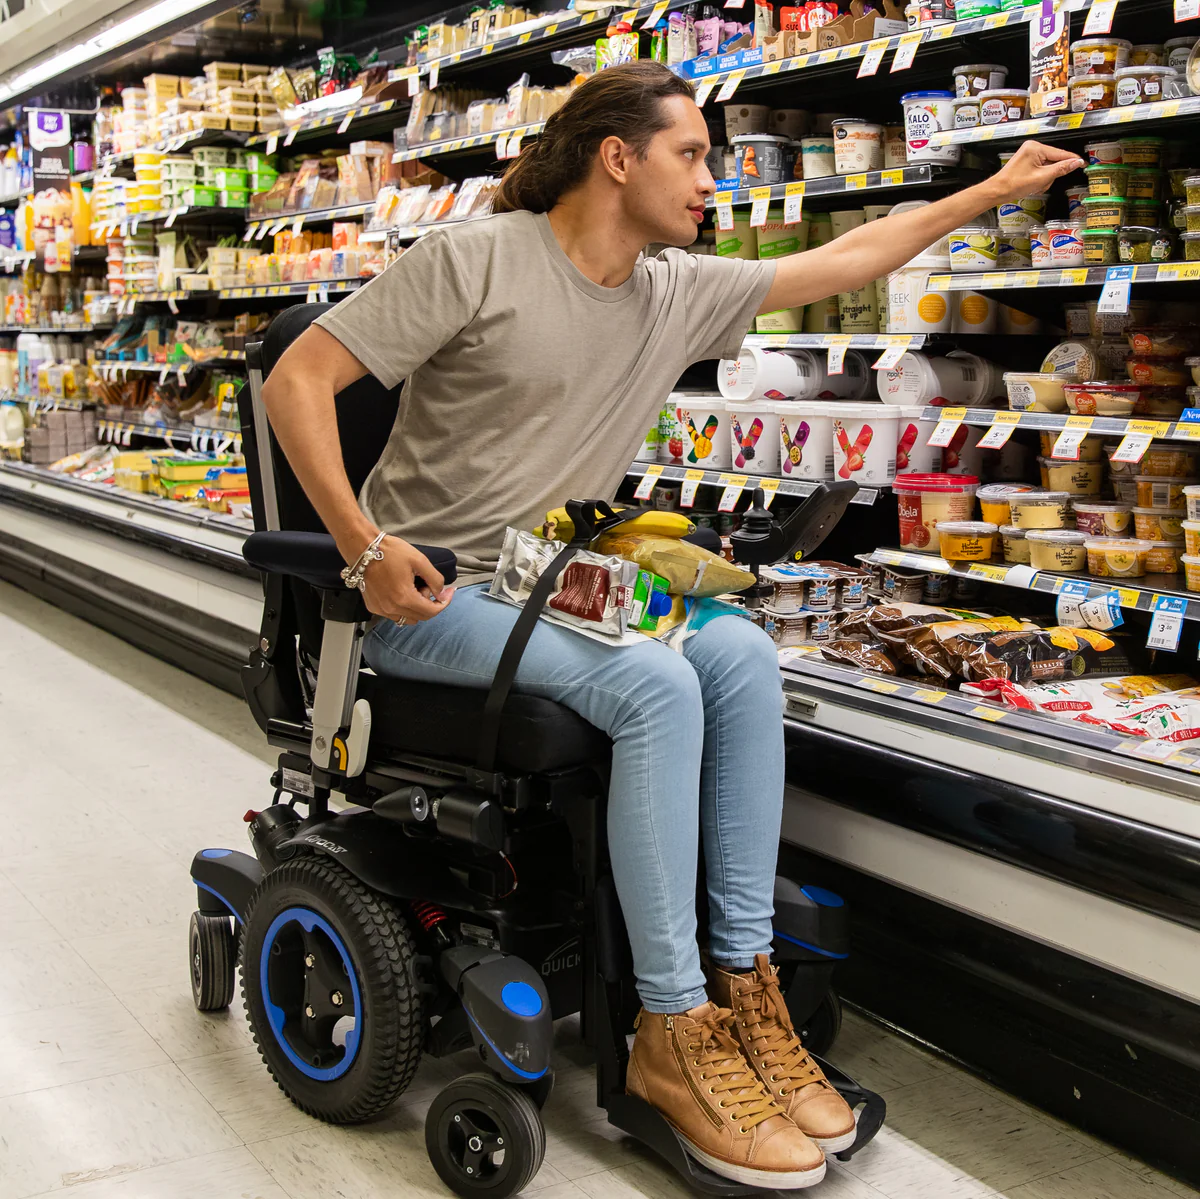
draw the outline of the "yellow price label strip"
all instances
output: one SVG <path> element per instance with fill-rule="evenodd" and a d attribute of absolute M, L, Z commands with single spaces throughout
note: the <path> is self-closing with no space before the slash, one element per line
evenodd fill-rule
<path fill-rule="evenodd" d="M 900 690 L 900 686 L 883 679 L 873 678 L 865 678 L 857 681 L 859 686 L 882 693 L 887 694 L 896 692 Z"/>
<path fill-rule="evenodd" d="M 881 186 L 897 186 L 903 183 L 903 169 L 890 169 L 881 172 L 880 181 Z"/>
<path fill-rule="evenodd" d="M 1084 268 L 1073 268 L 1063 269 L 1060 273 L 1060 284 L 1064 286 L 1085 285 L 1088 280 L 1088 271 L 1085 266 Z"/>
<path fill-rule="evenodd" d="M 1183 281 L 1200 279 L 1200 262 L 1178 263 L 1162 264 L 1158 266 L 1156 274 L 1156 281 Z"/>
<path fill-rule="evenodd" d="M 980 286 L 987 289 L 1004 288 L 1010 285 L 1010 275 L 1006 272 L 999 271 L 995 272 L 983 272 Z"/>
<path fill-rule="evenodd" d="M 1081 127 L 1086 113 L 1071 113 L 1069 114 L 1063 114 L 1058 117 L 1055 126 L 1056 129 L 1077 129 Z"/>
<path fill-rule="evenodd" d="M 1137 590 L 1126 588 L 1117 588 L 1116 590 L 1121 606 L 1132 609 L 1138 607 L 1138 602 L 1141 597 L 1141 593 Z"/>
<path fill-rule="evenodd" d="M 938 703 L 943 701 L 946 696 L 946 692 L 922 689 L 918 689 L 913 692 L 910 698 L 927 703 Z"/>
<path fill-rule="evenodd" d="M 844 185 L 846 191 L 865 189 L 867 186 L 867 177 L 865 174 L 846 175 Z"/>
<path fill-rule="evenodd" d="M 983 563 L 971 563 L 968 568 L 968 576 L 984 579 L 995 582 L 1005 582 L 1007 577 L 1007 568 Z"/>
<path fill-rule="evenodd" d="M 1087 430 L 1091 428 L 1095 418 L 1092 416 L 1080 415 L 1072 415 L 1067 417 L 1064 426 L 1065 429 L 1080 429 Z"/>
<path fill-rule="evenodd" d="M 968 411 L 966 407 L 947 407 L 941 409 L 939 415 L 939 420 L 950 421 L 956 421 L 960 423 L 965 419 Z"/>
<path fill-rule="evenodd" d="M 1195 441 L 1200 440 L 1200 422 L 1180 422 L 1175 425 L 1172 438 L 1176 440 Z"/>
<path fill-rule="evenodd" d="M 1166 436 L 1170 426 L 1170 422 L 1163 421 L 1129 420 L 1127 427 L 1127 433 L 1136 434 L 1144 434 L 1154 438 L 1161 438 Z"/>
<path fill-rule="evenodd" d="M 997 722 L 1003 720 L 1007 713 L 1003 710 L 980 706 L 976 706 L 971 710 L 971 714 L 992 722 Z"/>

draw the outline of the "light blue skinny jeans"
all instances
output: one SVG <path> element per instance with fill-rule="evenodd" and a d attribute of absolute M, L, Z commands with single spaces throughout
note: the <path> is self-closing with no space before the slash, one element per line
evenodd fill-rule
<path fill-rule="evenodd" d="M 612 737 L 613 757 L 607 821 L 610 859 L 631 945 L 639 995 L 647 1011 L 680 1013 L 707 1001 L 696 937 L 697 842 L 702 828 L 710 909 L 710 952 L 714 961 L 729 968 L 749 969 L 757 952 L 771 952 L 774 880 L 781 820 L 784 770 L 781 682 L 775 645 L 756 625 L 738 616 L 721 616 L 685 641 L 683 655 L 655 641 L 628 648 L 609 647 L 562 627 L 539 621 L 522 657 L 514 688 L 560 702 Z M 403 626 L 381 621 L 364 642 L 364 657 L 379 675 L 479 687 L 488 687 L 519 609 L 487 596 L 485 584 L 460 589 L 446 609 L 427 622 Z"/>

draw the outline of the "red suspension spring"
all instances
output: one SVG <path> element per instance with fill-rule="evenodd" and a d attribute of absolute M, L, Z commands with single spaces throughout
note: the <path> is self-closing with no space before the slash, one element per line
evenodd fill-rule
<path fill-rule="evenodd" d="M 440 907 L 427 901 L 419 900 L 414 900 L 409 903 L 413 913 L 426 933 L 430 933 L 446 920 L 446 914 Z"/>

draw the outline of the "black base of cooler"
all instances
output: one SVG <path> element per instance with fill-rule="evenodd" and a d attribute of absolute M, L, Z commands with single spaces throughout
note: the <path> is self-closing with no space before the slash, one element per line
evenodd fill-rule
<path fill-rule="evenodd" d="M 852 947 L 849 960 L 838 966 L 837 987 L 843 997 L 888 1023 L 952 1057 L 997 1086 L 1197 1187 L 1200 1181 L 1200 1007 L 817 855 L 783 844 L 779 873 L 828 887 L 846 898 L 852 914 Z"/>

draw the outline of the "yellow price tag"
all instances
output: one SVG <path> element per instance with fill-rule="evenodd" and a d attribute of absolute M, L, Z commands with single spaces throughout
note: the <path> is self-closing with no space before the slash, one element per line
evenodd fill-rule
<path fill-rule="evenodd" d="M 1190 263 L 1180 263 L 1162 264 L 1157 267 L 1156 277 L 1158 281 L 1183 280 L 1195 280 L 1200 279 L 1200 263 L 1194 262 Z"/>
<path fill-rule="evenodd" d="M 866 174 L 857 174 L 845 176 L 845 190 L 858 190 L 866 188 L 867 184 L 867 178 Z"/>
<path fill-rule="evenodd" d="M 1011 15 L 1008 12 L 988 14 L 985 18 L 983 27 L 986 29 L 992 29 L 1002 27 L 1008 24 Z"/>
<path fill-rule="evenodd" d="M 975 706 L 970 713 L 991 722 L 998 722 L 1005 718 L 1006 713 L 1004 710 L 991 708 L 980 706 Z"/>
<path fill-rule="evenodd" d="M 1176 440 L 1195 441 L 1200 440 L 1200 422 L 1180 422 L 1175 425 L 1172 439 Z"/>
<path fill-rule="evenodd" d="M 764 336 L 763 344 L 767 346 L 782 347 L 787 346 L 790 339 L 790 335 L 785 333 L 779 334 L 769 334 Z"/>
<path fill-rule="evenodd" d="M 553 23 L 547 26 L 546 25 L 543 35 L 545 37 L 549 37 L 556 33 L 558 28 L 557 23 Z"/>
<path fill-rule="evenodd" d="M 1129 420 L 1127 427 L 1127 433 L 1148 435 L 1153 438 L 1160 438 L 1165 437 L 1170 426 L 1170 422 L 1141 420 Z"/>
<path fill-rule="evenodd" d="M 903 183 L 903 169 L 890 169 L 881 172 L 880 180 L 881 186 L 897 186 Z"/>
<path fill-rule="evenodd" d="M 960 423 L 965 419 L 968 411 L 966 407 L 957 407 L 953 408 L 947 407 L 941 409 L 939 413 L 939 420 L 946 421 L 956 421 Z"/>
<path fill-rule="evenodd" d="M 1055 129 L 1077 129 L 1081 127 L 1086 113 L 1061 114 L 1057 119 Z"/>
<path fill-rule="evenodd" d="M 1066 418 L 1064 429 L 1080 429 L 1087 430 L 1091 428 L 1094 422 L 1095 417 L 1086 415 L 1071 415 Z"/>
<path fill-rule="evenodd" d="M 1074 286 L 1087 284 L 1088 279 L 1088 270 L 1085 266 L 1084 268 L 1073 268 L 1063 269 L 1060 273 L 1060 285 L 1065 286 Z"/>
<path fill-rule="evenodd" d="M 900 685 L 881 679 L 870 678 L 861 680 L 859 685 L 877 692 L 886 694 L 893 693 L 900 690 Z"/>
<path fill-rule="evenodd" d="M 1116 589 L 1120 604 L 1124 607 L 1133 609 L 1137 607 L 1141 593 L 1135 590 L 1127 588 Z"/>
<path fill-rule="evenodd" d="M 696 482 L 703 480 L 705 473 L 702 469 L 690 469 L 685 472 L 685 479 L 689 481 Z"/>
<path fill-rule="evenodd" d="M 763 65 L 761 73 L 764 76 L 776 74 L 780 72 L 783 66 L 783 61 L 777 59 L 766 63 Z"/>
<path fill-rule="evenodd" d="M 1166 118 L 1172 118 L 1178 116 L 1180 109 L 1180 101 L 1174 100 L 1165 103 L 1161 105 L 1160 112 L 1161 117 Z"/>
<path fill-rule="evenodd" d="M 1017 411 L 1002 410 L 995 413 L 992 422 L 992 426 L 1002 425 L 1011 425 L 1015 426 L 1020 423 L 1022 414 Z"/>
<path fill-rule="evenodd" d="M 1140 115 L 1134 106 L 1120 108 L 1115 110 L 1113 119 L 1115 123 L 1129 123 L 1139 118 Z"/>
<path fill-rule="evenodd" d="M 731 205 L 733 198 L 733 193 L 728 191 L 723 192 L 719 192 L 714 195 L 714 206 Z"/>
<path fill-rule="evenodd" d="M 969 576 L 988 580 L 994 582 L 1005 582 L 1007 577 L 1007 568 L 983 563 L 971 563 L 967 572 Z"/>
<path fill-rule="evenodd" d="M 802 196 L 805 194 L 805 189 L 806 185 L 804 181 L 799 181 L 795 182 L 790 182 L 785 185 L 785 197 Z"/>
<path fill-rule="evenodd" d="M 768 201 L 771 197 L 771 186 L 767 186 L 750 189 L 749 194 L 752 201 Z"/>
<path fill-rule="evenodd" d="M 526 43 L 532 38 L 532 31 L 527 31 L 519 35 L 517 44 L 522 45 Z"/>
<path fill-rule="evenodd" d="M 946 693 L 932 690 L 918 689 L 913 692 L 910 698 L 929 703 L 939 703 L 945 699 Z"/>
<path fill-rule="evenodd" d="M 832 334 L 827 336 L 826 341 L 827 348 L 848 348 L 852 343 L 853 334 Z M 963 408 L 964 415 L 966 410 Z"/>
<path fill-rule="evenodd" d="M 481 52 L 482 56 L 490 55 L 494 49 L 494 43 L 488 43 L 483 46 Z"/>
<path fill-rule="evenodd" d="M 1010 276 L 1007 272 L 999 271 L 983 273 L 980 286 L 984 288 L 1004 288 L 1010 285 Z"/>

